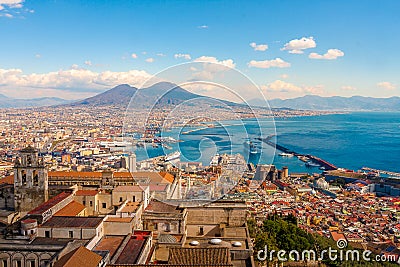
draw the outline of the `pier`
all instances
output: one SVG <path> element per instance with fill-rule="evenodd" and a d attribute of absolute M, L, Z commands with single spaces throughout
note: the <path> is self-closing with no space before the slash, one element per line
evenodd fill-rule
<path fill-rule="evenodd" d="M 391 176 L 396 177 L 400 177 L 400 173 L 388 171 L 382 170 L 366 167 L 362 167 L 361 170 L 372 172 L 378 173 L 378 175 L 381 173 Z"/>
<path fill-rule="evenodd" d="M 325 170 L 336 170 L 339 168 L 338 167 L 331 163 L 327 162 L 327 161 L 312 155 L 308 154 L 309 155 L 304 155 L 291 150 L 290 149 L 278 144 L 271 141 L 272 137 L 274 137 L 274 135 L 270 135 L 270 136 L 263 138 L 257 138 L 257 140 L 261 141 L 285 153 L 289 153 L 294 155 L 298 157 L 305 157 L 309 158 L 312 162 L 319 164 L 320 166 L 325 168 Z"/>

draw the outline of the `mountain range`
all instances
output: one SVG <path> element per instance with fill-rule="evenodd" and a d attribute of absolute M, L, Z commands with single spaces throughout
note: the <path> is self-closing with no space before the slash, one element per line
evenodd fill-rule
<path fill-rule="evenodd" d="M 170 104 L 175 105 L 187 100 L 200 97 L 199 95 L 190 92 L 174 84 L 166 82 L 161 82 L 144 89 L 138 89 L 126 84 L 122 84 L 97 95 L 82 100 L 74 101 L 53 97 L 48 97 L 29 99 L 16 99 L 0 94 L 0 108 L 20 108 L 64 105 L 77 107 L 86 105 L 93 106 L 101 106 L 114 105 L 127 107 L 135 94 L 135 104 L 138 107 L 149 107 L 154 105 L 155 103 L 159 105 Z M 297 109 L 300 110 L 332 110 L 345 111 L 400 111 L 400 97 L 378 98 L 358 96 L 346 97 L 335 96 L 331 97 L 324 97 L 313 95 L 306 95 L 306 96 L 289 99 L 273 99 L 268 101 L 271 108 Z M 265 107 L 266 105 L 265 101 L 258 99 L 252 99 L 246 103 L 252 106 Z M 232 102 L 218 100 L 229 106 L 240 105 Z M 207 99 L 214 99 L 209 97 L 204 97 Z"/>
<path fill-rule="evenodd" d="M 11 98 L 6 96 L 2 94 L 0 94 L 0 108 L 21 108 L 38 107 L 51 106 L 70 103 L 72 101 L 70 100 L 66 100 L 61 98 L 53 97 L 46 97 L 30 99 L 23 99 Z"/>
<path fill-rule="evenodd" d="M 306 96 L 289 99 L 274 99 L 267 101 L 272 108 L 287 108 L 301 110 L 314 110 L 337 111 L 400 111 L 400 97 L 378 98 L 358 96 L 346 97 L 335 96 L 329 97 L 324 97 L 313 95 L 306 95 Z M 266 106 L 266 102 L 259 99 L 253 99 L 248 102 L 248 104 L 254 106 Z"/>

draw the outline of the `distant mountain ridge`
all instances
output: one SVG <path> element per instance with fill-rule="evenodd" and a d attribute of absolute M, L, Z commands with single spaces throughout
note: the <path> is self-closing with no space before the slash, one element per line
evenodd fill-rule
<path fill-rule="evenodd" d="M 47 97 L 28 99 L 23 99 L 11 98 L 6 96 L 2 94 L 0 94 L 0 108 L 21 108 L 38 107 L 51 106 L 70 103 L 72 101 L 70 100 L 66 100 L 61 98 L 53 97 Z"/>
<path fill-rule="evenodd" d="M 335 96 L 329 97 L 324 97 L 313 95 L 306 95 L 306 96 L 289 99 L 274 99 L 267 101 L 272 108 L 286 108 L 308 110 L 319 110 L 352 111 L 400 111 L 400 97 L 379 98 L 358 96 L 346 97 Z M 265 101 L 258 99 L 253 99 L 248 101 L 249 105 L 258 106 L 266 106 Z"/>

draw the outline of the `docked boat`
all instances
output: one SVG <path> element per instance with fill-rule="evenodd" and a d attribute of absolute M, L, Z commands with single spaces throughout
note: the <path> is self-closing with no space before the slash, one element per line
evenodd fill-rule
<path fill-rule="evenodd" d="M 309 161 L 304 164 L 308 167 L 320 167 L 322 166 L 318 164 L 311 161 Z"/>
<path fill-rule="evenodd" d="M 291 153 L 287 153 L 283 152 L 279 154 L 279 156 L 284 157 L 291 157 L 295 156 Z"/>
<path fill-rule="evenodd" d="M 179 151 L 175 151 L 177 152 L 174 152 L 165 156 L 165 160 L 166 162 L 169 161 L 175 160 L 180 158 L 181 154 Z"/>
<path fill-rule="evenodd" d="M 245 141 L 244 144 L 245 149 L 248 153 L 252 154 L 256 154 L 260 153 L 260 149 L 258 148 L 256 144 L 251 141 Z"/>

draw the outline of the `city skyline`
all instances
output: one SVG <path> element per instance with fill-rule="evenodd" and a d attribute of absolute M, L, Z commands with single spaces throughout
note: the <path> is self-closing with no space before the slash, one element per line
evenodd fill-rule
<path fill-rule="evenodd" d="M 49 1 L 41 2 L 14 0 L 0 0 L 0 30 L 4 38 L 0 50 L 0 93 L 11 97 L 28 98 L 48 96 L 56 96 L 68 99 L 80 99 L 97 94 L 119 84 L 126 83 L 138 87 L 151 76 L 171 66 L 188 62 L 201 61 L 220 63 L 237 69 L 249 77 L 261 88 L 267 99 L 280 98 L 289 98 L 311 94 L 326 96 L 348 96 L 357 95 L 379 97 L 400 96 L 397 72 L 400 55 L 396 48 L 400 38 L 395 33 L 400 23 L 397 15 L 400 5 L 397 1 L 371 1 L 361 4 L 357 1 L 322 2 L 316 1 L 277 1 L 245 3 L 241 1 L 221 1 L 202 3 L 198 2 L 152 2 L 98 1 L 94 2 L 78 1 Z"/>

